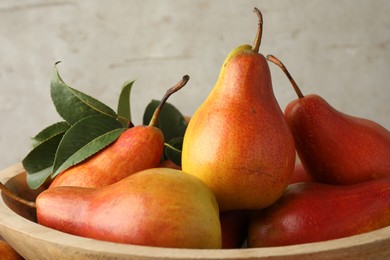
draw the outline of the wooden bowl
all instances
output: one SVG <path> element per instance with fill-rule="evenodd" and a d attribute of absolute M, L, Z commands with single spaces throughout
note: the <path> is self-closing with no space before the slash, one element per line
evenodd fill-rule
<path fill-rule="evenodd" d="M 390 259 L 390 227 L 346 238 L 300 245 L 250 249 L 246 248 L 240 249 L 207 250 L 162 248 L 130 245 L 114 243 L 85 238 L 68 234 L 39 225 L 35 221 L 35 212 L 12 201 L 3 194 L 0 200 L 0 235 L 21 255 L 26 259 L 137 259 L 200 259 L 204 260 L 209 259 L 309 259 L 321 259 Z M 0 181 L 15 193 L 30 200 L 34 199 L 40 191 L 31 191 L 26 184 L 24 168 L 19 164 L 0 171 Z"/>

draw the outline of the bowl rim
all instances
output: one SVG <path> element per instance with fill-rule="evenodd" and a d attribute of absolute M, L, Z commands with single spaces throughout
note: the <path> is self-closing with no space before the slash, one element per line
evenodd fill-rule
<path fill-rule="evenodd" d="M 103 252 L 108 254 L 148 258 L 153 259 L 167 258 L 168 259 L 194 259 L 194 257 L 201 259 L 251 259 L 260 257 L 264 258 L 273 257 L 281 257 L 319 254 L 333 251 L 342 252 L 346 249 L 350 250 L 372 245 L 381 242 L 386 242 L 390 246 L 390 226 L 373 231 L 344 238 L 304 244 L 274 247 L 254 248 L 226 249 L 181 249 L 131 245 L 97 240 L 69 234 L 43 226 L 22 217 L 10 209 L 1 198 L 0 203 L 0 235 L 8 242 L 12 245 L 12 241 L 8 241 L 9 231 L 14 232 L 40 240 L 67 247 L 79 248 L 90 253 L 94 253 L 98 254 Z M 0 171 L 0 180 L 3 184 L 16 175 L 24 172 L 23 164 L 19 163 Z"/>

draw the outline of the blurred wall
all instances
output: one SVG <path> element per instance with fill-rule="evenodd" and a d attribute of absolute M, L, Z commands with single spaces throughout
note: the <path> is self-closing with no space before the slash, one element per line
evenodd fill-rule
<path fill-rule="evenodd" d="M 51 101 L 49 89 L 50 74 L 54 63 L 60 60 L 59 71 L 66 84 L 100 99 L 115 109 L 122 82 L 134 78 L 138 79 L 132 91 L 131 104 L 133 120 L 136 124 L 141 123 L 144 108 L 151 99 L 160 99 L 167 88 L 173 85 L 186 73 L 192 77 L 185 88 L 168 99 L 185 114 L 191 115 L 209 93 L 217 78 L 221 64 L 231 49 L 244 43 L 252 44 L 257 28 L 257 16 L 252 12 L 254 5 L 262 10 L 264 18 L 264 32 L 260 51 L 264 54 L 274 54 L 283 60 L 304 93 L 316 93 L 322 96 L 336 108 L 347 113 L 372 119 L 390 129 L 390 0 L 306 0 L 242 1 L 224 0 L 213 1 L 201 0 L 191 1 L 175 0 L 157 1 L 145 0 L 81 1 L 71 0 L 53 1 L 47 0 L 27 1 L 1 0 L 0 8 L 0 169 L 21 161 L 30 149 L 30 138 L 43 128 L 60 120 Z M 282 109 L 296 96 L 286 78 L 276 66 L 271 63 L 274 91 Z"/>

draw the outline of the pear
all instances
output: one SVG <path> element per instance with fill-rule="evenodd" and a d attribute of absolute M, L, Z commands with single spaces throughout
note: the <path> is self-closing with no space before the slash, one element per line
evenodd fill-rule
<path fill-rule="evenodd" d="M 248 238 L 248 247 L 264 247 L 281 246 L 323 241 L 350 236 L 382 228 L 390 225 L 390 179 L 380 179 L 349 185 L 337 185 L 311 182 L 291 184 L 279 200 L 271 206 L 253 214 L 249 225 Z"/>
<path fill-rule="evenodd" d="M 217 81 L 210 94 L 192 116 L 184 136 L 182 152 L 182 168 L 184 172 L 194 175 L 204 181 L 212 190 L 217 198 L 221 211 L 231 210 L 264 208 L 270 205 L 281 196 L 286 187 L 294 169 L 295 157 L 295 148 L 293 138 L 273 91 L 269 67 L 265 58 L 262 54 L 258 53 L 262 34 L 262 16 L 260 11 L 255 7 L 259 20 L 258 32 L 253 46 L 244 45 L 232 50 L 224 62 Z"/>
<path fill-rule="evenodd" d="M 309 174 L 303 166 L 301 162 L 296 162 L 294 169 L 293 175 L 289 183 L 290 184 L 301 182 L 313 182 L 314 180 L 311 174 Z"/>
<path fill-rule="evenodd" d="M 64 171 L 53 180 L 49 188 L 57 186 L 103 187 L 118 181 L 134 173 L 142 170 L 159 166 L 163 155 L 164 145 L 164 137 L 162 131 L 156 127 L 161 109 L 170 95 L 182 88 L 188 82 L 189 78 L 186 74 L 181 81 L 167 91 L 153 115 L 149 125 L 141 125 L 130 128 L 123 132 L 117 140 L 112 144 L 83 162 L 72 167 Z"/>
<path fill-rule="evenodd" d="M 285 116 L 294 137 L 296 144 L 296 148 L 300 159 L 306 171 L 314 177 L 317 181 L 332 184 L 352 184 L 374 179 L 390 177 L 390 133 L 386 128 L 371 120 L 352 116 L 339 111 L 334 108 L 320 96 L 313 94 L 304 96 L 286 68 L 281 61 L 269 54 L 268 59 L 278 65 L 284 71 L 291 82 L 299 98 L 294 100 L 287 105 L 285 109 Z"/>
<path fill-rule="evenodd" d="M 228 211 L 220 212 L 220 219 L 222 235 L 222 249 L 242 248 L 244 244 L 247 237 L 249 222 L 252 210 L 234 210 Z"/>
<path fill-rule="evenodd" d="M 177 170 L 166 168 L 153 168 L 136 173 L 108 186 L 97 188 L 67 186 L 55 187 L 44 191 L 36 198 L 36 204 L 38 223 L 51 228 L 75 235 L 102 240 L 120 243 L 149 246 L 179 248 L 221 248 L 221 231 L 218 205 L 214 195 L 204 183 L 195 177 Z"/>
<path fill-rule="evenodd" d="M 0 253 L 1 259 L 6 260 L 21 260 L 23 259 L 21 255 L 20 255 L 12 248 L 10 244 L 0 238 Z"/>
<path fill-rule="evenodd" d="M 162 161 L 159 167 L 171 168 L 174 169 L 181 170 L 181 166 L 176 164 L 171 160 L 170 159 L 166 159 Z"/>

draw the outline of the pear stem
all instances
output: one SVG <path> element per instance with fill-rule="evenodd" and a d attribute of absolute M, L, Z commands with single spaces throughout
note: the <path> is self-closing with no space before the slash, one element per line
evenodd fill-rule
<path fill-rule="evenodd" d="M 186 76 L 183 76 L 182 80 L 175 84 L 174 86 L 167 90 L 165 94 L 161 100 L 159 104 L 154 112 L 149 124 L 149 126 L 156 126 L 158 122 L 158 118 L 162 108 L 166 102 L 167 100 L 171 95 L 179 90 L 186 85 L 190 78 L 188 75 L 184 75 Z"/>
<path fill-rule="evenodd" d="M 285 66 L 279 59 L 272 55 L 267 55 L 267 60 L 275 64 L 282 69 L 282 70 L 290 81 L 299 99 L 304 98 L 304 96 L 301 91 L 300 89 Z"/>
<path fill-rule="evenodd" d="M 4 184 L 0 182 L 0 190 L 8 197 L 15 201 L 31 208 L 36 208 L 36 203 L 31 201 L 26 200 L 17 195 L 8 189 Z"/>
<path fill-rule="evenodd" d="M 173 146 L 168 143 L 164 143 L 165 146 L 179 153 L 180 153 L 182 152 L 183 151 Z"/>
<path fill-rule="evenodd" d="M 261 11 L 257 8 L 255 7 L 253 11 L 257 14 L 258 18 L 258 29 L 256 37 L 253 44 L 252 49 L 253 51 L 258 53 L 259 51 L 260 46 L 262 37 L 263 27 L 263 19 Z"/>

